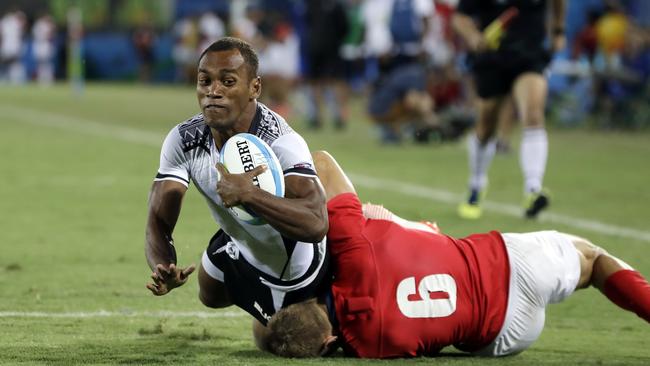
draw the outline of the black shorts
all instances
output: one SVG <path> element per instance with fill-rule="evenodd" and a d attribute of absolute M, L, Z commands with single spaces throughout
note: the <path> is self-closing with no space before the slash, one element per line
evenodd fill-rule
<path fill-rule="evenodd" d="M 543 74 L 551 58 L 550 51 L 543 49 L 532 49 L 525 52 L 509 53 L 500 53 L 490 52 L 478 55 L 472 55 L 469 60 L 478 96 L 484 99 L 506 95 L 510 93 L 513 85 L 518 76 L 524 73 L 529 72 Z"/>
<path fill-rule="evenodd" d="M 211 239 L 206 251 L 207 258 L 211 263 L 201 262 L 205 265 L 213 266 L 223 272 L 223 281 L 231 301 L 236 305 L 250 314 L 265 325 L 270 317 L 280 308 L 320 295 L 329 287 L 328 263 L 329 259 L 325 247 L 314 244 L 314 257 L 307 271 L 301 277 L 290 280 L 282 280 L 263 272 L 241 255 L 237 246 L 223 230 L 219 230 Z M 285 246 L 289 243 L 290 239 L 286 239 Z M 278 297 L 278 293 L 283 293 L 282 297 Z"/>

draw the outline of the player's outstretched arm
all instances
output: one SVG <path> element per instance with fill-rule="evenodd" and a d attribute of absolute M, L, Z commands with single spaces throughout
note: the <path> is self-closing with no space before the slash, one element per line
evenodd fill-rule
<path fill-rule="evenodd" d="M 174 288 L 183 285 L 186 281 L 195 268 L 194 264 L 184 269 L 176 266 L 176 252 L 173 244 L 172 233 L 180 213 L 182 199 L 187 189 L 183 184 L 173 181 L 172 180 L 153 182 L 149 198 L 149 209 L 146 227 L 145 254 L 148 264 L 153 272 L 151 276 L 153 282 L 147 284 L 147 288 L 155 295 L 164 295 Z"/>
<path fill-rule="evenodd" d="M 248 172 L 241 174 L 229 174 L 221 163 L 216 165 L 221 178 L 217 186 L 217 191 L 221 197 L 225 207 L 231 207 L 242 204 L 252 209 L 272 226 L 286 237 L 305 242 L 319 242 L 325 237 L 328 227 L 325 193 L 317 179 L 313 178 L 293 175 L 285 177 L 285 197 L 278 197 L 255 187 L 252 182 L 252 178 L 262 173 L 266 167 L 259 166 Z"/>

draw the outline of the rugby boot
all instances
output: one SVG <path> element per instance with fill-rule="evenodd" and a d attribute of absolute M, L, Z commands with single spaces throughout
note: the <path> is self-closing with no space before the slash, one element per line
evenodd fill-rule
<path fill-rule="evenodd" d="M 534 219 L 538 216 L 540 212 L 548 207 L 550 203 L 549 193 L 545 190 L 535 193 L 530 193 L 526 195 L 524 203 L 525 213 L 525 218 L 530 219 Z"/>

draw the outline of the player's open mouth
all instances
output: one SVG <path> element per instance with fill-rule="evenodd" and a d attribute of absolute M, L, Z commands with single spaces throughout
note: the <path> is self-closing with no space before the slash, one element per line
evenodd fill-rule
<path fill-rule="evenodd" d="M 204 109 L 214 110 L 225 109 L 226 107 L 222 105 L 211 104 L 204 106 Z"/>

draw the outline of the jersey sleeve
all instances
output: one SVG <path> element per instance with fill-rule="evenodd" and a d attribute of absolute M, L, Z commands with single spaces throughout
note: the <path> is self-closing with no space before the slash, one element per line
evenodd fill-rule
<path fill-rule="evenodd" d="M 298 175 L 310 177 L 316 177 L 316 173 L 311 154 L 307 144 L 303 138 L 298 133 L 289 133 L 276 139 L 271 146 L 279 161 L 285 176 L 294 175 Z"/>
<path fill-rule="evenodd" d="M 173 128 L 164 140 L 160 156 L 160 165 L 154 181 L 172 180 L 183 184 L 187 187 L 190 181 L 189 166 L 186 155 L 183 151 L 181 137 L 177 128 Z"/>

